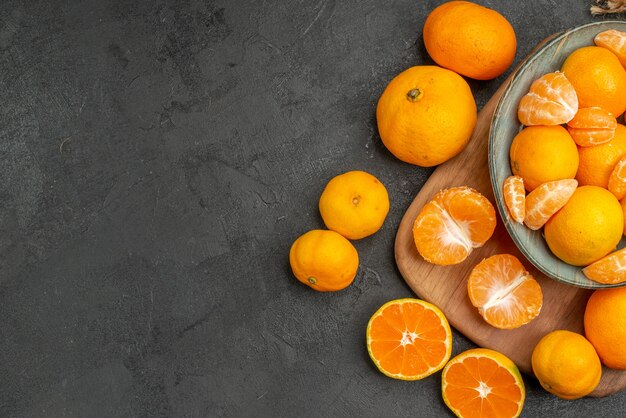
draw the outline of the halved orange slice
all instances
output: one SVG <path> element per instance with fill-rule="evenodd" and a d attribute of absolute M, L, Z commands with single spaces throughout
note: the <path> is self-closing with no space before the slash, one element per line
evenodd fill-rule
<path fill-rule="evenodd" d="M 489 200 L 477 191 L 468 187 L 462 186 L 442 190 L 435 195 L 433 199 L 424 206 L 415 221 L 413 228 L 413 237 L 418 251 L 425 260 L 431 263 L 441 265 L 448 265 L 460 263 L 469 255 L 474 248 L 481 247 L 491 236 L 495 230 L 496 220 L 495 209 Z"/>
<path fill-rule="evenodd" d="M 514 418 L 520 416 L 525 400 L 525 386 L 521 375 L 516 365 L 506 356 L 496 351 L 483 348 L 478 348 L 466 351 L 458 355 L 448 362 L 442 373 L 442 392 L 443 400 L 456 416 L 464 418 L 481 418 L 485 417 Z"/>
<path fill-rule="evenodd" d="M 367 348 L 372 361 L 383 374 L 396 379 L 407 380 L 418 380 L 428 376 L 441 369 L 450 358 L 452 345 L 452 335 L 449 323 L 439 308 L 425 301 L 407 298 L 389 301 L 376 311 L 369 321 L 366 332 Z"/>
<path fill-rule="evenodd" d="M 605 284 L 614 284 L 621 283 L 626 281 L 626 248 L 622 248 L 622 249 L 615 251 L 586 267 L 582 271 L 586 277 L 597 282 Z"/>
<path fill-rule="evenodd" d="M 562 72 L 557 72 L 546 74 L 533 82 L 530 87 L 529 91 L 520 101 L 518 108 L 518 117 L 521 123 L 526 126 L 543 125 L 558 125 L 569 122 L 576 114 L 578 107 L 578 99 L 574 87 Z"/>
<path fill-rule="evenodd" d="M 541 287 L 533 277 L 529 274 L 521 263 L 515 256 L 508 254 L 498 254 L 485 259 L 475 266 L 470 275 L 467 286 L 469 298 L 486 322 L 495 327 L 502 329 L 511 329 L 519 327 L 533 320 L 540 312 L 542 306 L 543 298 Z"/>
<path fill-rule="evenodd" d="M 617 126 L 617 120 L 611 113 L 599 107 L 589 107 L 579 109 L 574 118 L 567 123 L 567 129 L 570 135 L 577 145 L 584 147 L 603 144 L 608 142 L 614 137 Z"/>

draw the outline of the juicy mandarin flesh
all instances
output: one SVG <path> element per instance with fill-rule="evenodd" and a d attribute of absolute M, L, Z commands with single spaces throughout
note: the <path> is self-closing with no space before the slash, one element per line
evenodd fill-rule
<path fill-rule="evenodd" d="M 594 38 L 594 42 L 597 46 L 605 48 L 612 52 L 617 56 L 623 67 L 626 67 L 626 33 L 612 29 L 600 33 Z"/>
<path fill-rule="evenodd" d="M 573 119 L 578 109 L 578 101 L 575 89 L 562 72 L 547 73 L 532 83 L 528 93 L 521 98 L 518 108 L 518 117 L 521 123 L 526 126 L 543 125 L 558 125 L 566 123 Z"/>
<path fill-rule="evenodd" d="M 626 282 L 626 248 L 622 248 L 622 249 L 615 251 L 586 267 L 582 271 L 586 277 L 599 283 L 608 284 L 616 284 Z"/>
<path fill-rule="evenodd" d="M 599 145 L 608 142 L 614 137 L 617 124 L 616 118 L 610 112 L 598 107 L 580 108 L 573 119 L 569 121 L 567 129 L 575 143 L 581 147 Z"/>
<path fill-rule="evenodd" d="M 300 236 L 292 245 L 289 256 L 291 268 L 296 278 L 301 282 L 318 291 L 335 291 L 343 289 L 352 283 L 357 273 L 359 262 L 357 250 L 348 240 L 336 232 L 325 230 L 312 230 Z"/>
<path fill-rule="evenodd" d="M 502 191 L 506 207 L 507 207 L 508 213 L 513 220 L 519 223 L 523 223 L 525 216 L 525 201 L 526 195 L 523 180 L 520 176 L 508 176 L 503 183 L 503 191 Z"/>
<path fill-rule="evenodd" d="M 617 288 L 596 290 L 591 296 L 587 304 L 584 316 L 584 325 L 585 335 L 595 348 L 603 364 L 614 369 L 626 370 L 626 286 Z"/>
<path fill-rule="evenodd" d="M 386 303 L 372 316 L 368 324 L 366 334 L 368 351 L 372 360 L 381 372 L 390 377 L 403 380 L 417 380 L 428 376 L 441 369 L 450 358 L 452 345 L 452 333 L 447 320 L 443 314 L 436 306 L 418 299 L 400 299 Z"/>
<path fill-rule="evenodd" d="M 607 189 L 615 195 L 618 200 L 622 201 L 625 196 L 626 198 L 626 154 L 616 163 L 609 177 Z"/>
<path fill-rule="evenodd" d="M 544 226 L 549 219 L 554 214 L 564 206 L 575 191 L 577 187 L 578 183 L 575 179 L 564 179 L 543 183 L 526 196 L 526 216 L 523 222 L 532 230 L 537 230 Z"/>
<path fill-rule="evenodd" d="M 579 164 L 576 177 L 580 185 L 592 185 L 607 188 L 610 177 L 613 170 L 618 161 L 626 155 L 626 126 L 617 123 L 614 136 L 611 140 L 603 144 L 590 147 L 579 147 L 578 151 L 579 157 Z"/>
<path fill-rule="evenodd" d="M 514 29 L 506 19 L 496 11 L 467 1 L 451 1 L 441 5 L 433 10 L 426 19 L 423 30 L 423 37 L 425 46 L 429 54 L 436 63 L 443 67 L 448 68 L 462 75 L 479 80 L 493 79 L 506 71 L 514 60 L 517 45 Z"/>
<path fill-rule="evenodd" d="M 473 305 L 478 308 L 481 316 L 492 326 L 502 329 L 511 329 L 519 327 L 533 320 L 540 312 L 543 301 L 543 296 L 541 288 L 537 282 L 526 270 L 521 263 L 515 256 L 507 254 L 498 254 L 485 259 L 475 266 L 470 275 L 467 285 L 468 294 Z"/>
<path fill-rule="evenodd" d="M 531 126 L 523 129 L 516 135 L 511 144 L 510 151 L 510 163 L 513 174 L 523 177 L 525 188 L 530 192 L 543 183 L 550 181 L 565 179 L 575 177 L 578 169 L 579 160 L 577 147 L 566 129 L 560 126 Z"/>
<path fill-rule="evenodd" d="M 449 361 L 442 373 L 442 393 L 444 401 L 456 416 L 466 418 L 500 417 L 498 418 L 517 417 L 521 414 L 525 398 L 525 389 L 522 377 L 517 367 L 509 358 L 498 352 L 488 349 L 478 348 L 463 352 Z"/>
<path fill-rule="evenodd" d="M 385 89 L 379 100 L 376 111 L 376 115 L 379 133 L 383 143 L 392 154 L 402 161 L 424 167 L 434 166 L 444 162 L 461 152 L 471 137 L 477 118 L 476 105 L 469 86 L 461 76 L 449 70 L 435 66 L 415 66 L 404 71 L 395 77 Z"/>
<path fill-rule="evenodd" d="M 489 200 L 474 189 L 467 187 L 456 187 L 442 190 L 436 194 L 430 202 L 426 203 L 416 218 L 413 228 L 413 235 L 417 250 L 424 259 L 432 264 L 445 265 L 456 264 L 464 261 L 474 248 L 481 247 L 491 236 L 495 230 L 496 220 L 495 209 Z"/>
<path fill-rule="evenodd" d="M 623 214 L 621 206 L 613 194 L 607 190 L 596 186 L 583 186 L 576 189 L 566 204 L 555 214 L 548 221 L 545 226 L 544 233 L 546 241 L 553 254 L 565 262 L 575 266 L 586 266 L 613 251 L 620 240 L 623 232 Z"/>
<path fill-rule="evenodd" d="M 602 373 L 601 362 L 592 344 L 582 335 L 566 330 L 556 330 L 547 334 L 538 342 L 533 351 L 531 361 L 533 372 L 544 389 L 561 398 L 570 400 L 580 398 L 592 392 L 598 386 Z"/>
<path fill-rule="evenodd" d="M 360 239 L 373 234 L 381 228 L 388 213 L 390 204 L 386 188 L 374 175 L 361 171 L 351 171 L 335 177 L 327 184 L 319 200 L 319 210 L 325 224 L 328 228 L 337 232 L 349 239 Z"/>
<path fill-rule="evenodd" d="M 622 114 L 626 108 L 626 72 L 616 56 L 607 49 L 595 46 L 588 46 L 577 49 L 568 56 L 562 66 L 561 70 L 572 84 L 576 91 L 580 108 L 593 107 L 599 107 L 606 110 L 616 117 Z"/>

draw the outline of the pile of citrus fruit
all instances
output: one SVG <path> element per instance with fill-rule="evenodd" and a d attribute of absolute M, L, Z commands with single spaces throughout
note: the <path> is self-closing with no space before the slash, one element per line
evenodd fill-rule
<path fill-rule="evenodd" d="M 514 139 L 510 151 L 512 175 L 502 185 L 505 202 L 512 220 L 535 230 L 543 228 L 548 245 L 557 256 L 573 265 L 585 265 L 585 275 L 604 284 L 626 281 L 626 250 L 611 253 L 623 234 L 626 187 L 626 128 L 615 119 L 626 109 L 626 49 L 626 34 L 610 31 L 597 35 L 596 46 L 578 49 L 566 60 L 560 72 L 547 74 L 535 81 L 519 104 L 518 115 L 524 127 Z M 493 79 L 508 70 L 516 53 L 516 34 L 507 20 L 496 11 L 465 1 L 451 1 L 434 9 L 426 20 L 423 33 L 425 47 L 437 65 L 412 67 L 395 76 L 384 90 L 375 109 L 380 138 L 388 150 L 400 160 L 423 167 L 436 166 L 459 154 L 469 142 L 477 121 L 475 100 L 464 76 L 480 80 Z M 442 396 L 446 405 L 459 417 L 518 417 L 525 401 L 524 382 L 516 365 L 501 353 L 488 349 L 471 349 L 452 358 L 452 333 L 447 318 L 437 306 L 418 299 L 399 299 L 385 303 L 371 316 L 366 329 L 366 345 L 373 363 L 384 375 L 401 380 L 419 380 L 442 370 Z M 386 189 L 373 175 L 355 170 L 331 179 L 319 200 L 319 211 L 328 230 L 312 230 L 299 237 L 290 248 L 290 263 L 296 279 L 318 291 L 339 291 L 352 283 L 358 270 L 358 253 L 350 241 L 372 235 L 381 228 L 390 207 Z M 600 381 L 603 365 L 626 370 L 626 288 L 595 291 L 585 310 L 585 336 L 566 330 L 549 331 L 535 346 L 532 356 L 532 371 L 546 390 L 564 399 L 575 399 L 591 393 Z M 484 245 L 496 230 L 496 213 L 490 200 L 472 187 L 456 186 L 439 191 L 421 209 L 413 225 L 414 246 L 424 261 L 445 267 L 465 262 L 474 249 Z M 516 256 L 496 253 L 473 266 L 467 280 L 467 298 L 489 325 L 503 330 L 525 326 L 539 315 L 544 301 L 541 287 Z"/>

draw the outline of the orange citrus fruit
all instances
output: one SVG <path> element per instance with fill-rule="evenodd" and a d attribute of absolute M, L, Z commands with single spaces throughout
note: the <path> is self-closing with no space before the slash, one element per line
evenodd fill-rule
<path fill-rule="evenodd" d="M 368 352 L 373 362 L 382 373 L 392 378 L 404 380 L 417 380 L 429 376 L 442 368 L 450 358 L 452 346 L 452 333 L 447 320 L 439 308 L 425 301 L 407 298 L 388 302 L 378 309 L 370 319 L 367 326 L 366 337 Z"/>
<path fill-rule="evenodd" d="M 571 179 L 565 179 L 544 183 L 542 184 L 526 196 L 526 216 L 523 222 L 532 230 L 537 230 L 544 226 L 551 216 L 564 206 L 577 188 L 578 181 Z"/>
<path fill-rule="evenodd" d="M 291 247 L 289 257 L 291 267 L 294 275 L 301 282 L 318 291 L 335 291 L 343 289 L 352 283 L 357 273 L 359 262 L 357 250 L 346 238 L 334 231 L 322 230 L 312 230 L 298 237 Z"/>
<path fill-rule="evenodd" d="M 575 177 L 578 167 L 578 153 L 576 145 L 567 131 L 561 126 L 531 126 L 523 129 L 515 136 L 510 147 L 510 161 L 513 174 L 523 177 L 526 190 L 531 191 L 541 184 L 550 181 L 565 179 Z"/>
<path fill-rule="evenodd" d="M 582 186 L 576 190 L 565 205 L 555 214 L 548 221 L 545 225 L 544 233 L 546 241 L 553 254 L 567 263 L 577 266 L 585 266 L 603 257 L 614 250 L 622 235 L 624 226 L 622 208 L 614 195 L 607 190 L 596 186 Z"/>
<path fill-rule="evenodd" d="M 606 110 L 598 107 L 580 108 L 573 119 L 568 122 L 568 131 L 577 145 L 584 147 L 603 144 L 611 140 L 614 136 L 617 125 L 616 118 Z"/>
<path fill-rule="evenodd" d="M 576 114 L 578 107 L 578 101 L 575 89 L 562 72 L 547 73 L 532 83 L 528 93 L 521 98 L 518 108 L 518 117 L 521 123 L 526 126 L 543 125 L 559 125 L 569 122 Z"/>
<path fill-rule="evenodd" d="M 616 284 L 626 282 L 626 248 L 622 248 L 622 249 L 615 251 L 586 267 L 582 271 L 586 277 L 597 282 L 605 284 Z"/>
<path fill-rule="evenodd" d="M 389 210 L 389 202 L 388 193 L 385 187 L 374 175 L 361 171 L 350 171 L 335 177 L 329 181 L 321 195 L 319 202 L 319 208 L 323 221 L 328 228 L 337 232 L 349 239 L 360 239 L 373 234 L 381 228 Z"/>
<path fill-rule="evenodd" d="M 626 370 L 626 286 L 617 288 L 596 290 L 589 299 L 585 310 L 584 319 L 585 335 L 595 348 L 603 364 L 614 369 Z"/>
<path fill-rule="evenodd" d="M 457 417 L 470 418 L 496 417 L 501 418 L 517 417 L 521 414 L 525 399 L 525 388 L 521 374 L 515 364 L 506 356 L 496 351 L 484 348 L 477 348 L 468 350 L 456 356 L 448 362 L 442 373 L 442 395 L 445 403 Z"/>
<path fill-rule="evenodd" d="M 434 61 L 441 66 L 474 79 L 483 80 L 493 79 L 507 70 L 514 60 L 517 44 L 514 30 L 506 18 L 496 11 L 467 1 L 451 1 L 441 5 L 433 10 L 427 18 L 423 30 L 423 37 L 426 49 Z"/>
<path fill-rule="evenodd" d="M 519 327 L 532 321 L 540 312 L 543 301 L 543 294 L 540 286 L 515 256 L 508 254 L 498 254 L 485 259 L 475 266 L 470 275 L 467 285 L 468 294 L 473 306 L 478 307 L 479 312 L 486 322 L 497 328 L 504 329 L 511 329 Z"/>
<path fill-rule="evenodd" d="M 476 105 L 468 84 L 461 76 L 449 70 L 435 66 L 414 66 L 396 76 L 388 85 L 379 99 L 376 111 L 376 115 L 379 133 L 383 143 L 389 151 L 402 161 L 420 166 L 427 167 L 441 164 L 459 153 L 467 145 L 477 120 Z"/>
<path fill-rule="evenodd" d="M 508 176 L 503 183 L 503 197 L 509 214 L 514 221 L 521 223 L 524 221 L 525 215 L 525 201 L 526 195 L 523 180 L 520 176 Z"/>
<path fill-rule="evenodd" d="M 590 107 L 600 107 L 608 111 L 616 117 L 622 114 L 626 108 L 626 72 L 616 56 L 607 49 L 595 46 L 586 46 L 578 49 L 571 53 L 563 63 L 561 70 L 573 85 L 578 97 L 579 107 L 583 108 Z"/>
<path fill-rule="evenodd" d="M 615 195 L 617 199 L 621 201 L 626 195 L 626 155 L 618 160 L 610 174 L 607 187 L 609 191 Z"/>
<path fill-rule="evenodd" d="M 455 187 L 448 189 L 442 190 L 436 194 L 430 202 L 426 203 L 416 218 L 413 228 L 413 237 L 418 251 L 425 260 L 431 263 L 441 265 L 457 264 L 465 260 L 474 248 L 481 247 L 491 236 L 495 230 L 496 220 L 495 209 L 489 200 L 474 189 L 467 187 Z"/>
<path fill-rule="evenodd" d="M 625 220 L 624 222 L 623 235 L 626 235 L 626 198 L 624 198 L 620 201 L 620 205 L 622 209 L 623 215 Z"/>
<path fill-rule="evenodd" d="M 607 30 L 596 35 L 594 42 L 597 46 L 605 48 L 612 52 L 616 55 L 623 66 L 626 67 L 626 33 L 621 31 L 613 30 Z"/>
<path fill-rule="evenodd" d="M 607 188 L 610 176 L 615 166 L 620 159 L 626 155 L 626 126 L 621 124 L 617 124 L 614 137 L 609 141 L 603 144 L 590 147 L 582 147 L 578 148 L 579 160 L 578 170 L 576 174 L 576 178 L 580 185 L 592 185 Z"/>
<path fill-rule="evenodd" d="M 561 398 L 571 400 L 583 397 L 592 392 L 598 386 L 602 373 L 602 368 L 600 360 L 592 344 L 582 335 L 566 330 L 556 330 L 547 334 L 538 342 L 533 351 L 531 361 L 533 372 L 544 389 Z"/>

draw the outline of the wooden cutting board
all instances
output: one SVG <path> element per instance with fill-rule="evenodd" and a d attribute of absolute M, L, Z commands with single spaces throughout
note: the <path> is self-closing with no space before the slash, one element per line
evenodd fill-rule
<path fill-rule="evenodd" d="M 583 334 L 583 316 L 586 302 L 592 291 L 563 284 L 546 277 L 533 267 L 518 250 L 506 231 L 500 218 L 493 236 L 483 247 L 475 249 L 464 262 L 453 266 L 437 266 L 424 261 L 417 251 L 413 241 L 412 228 L 414 221 L 422 207 L 441 189 L 464 185 L 475 188 L 495 203 L 490 181 L 487 160 L 488 139 L 490 123 L 499 98 L 509 81 L 508 79 L 479 113 L 477 125 L 472 138 L 464 151 L 453 159 L 439 166 L 427 181 L 406 212 L 399 226 L 395 243 L 395 256 L 398 267 L 406 282 L 419 297 L 436 305 L 445 313 L 451 325 L 478 345 L 504 353 L 516 363 L 522 372 L 532 375 L 531 362 L 531 353 L 539 339 L 552 330 L 565 329 Z M 508 253 L 517 256 L 541 285 L 544 297 L 543 305 L 540 315 L 530 323 L 515 330 L 499 330 L 487 324 L 470 303 L 466 288 L 467 279 L 473 267 L 484 258 L 501 253 Z M 603 374 L 600 384 L 590 396 L 600 397 L 609 395 L 626 388 L 626 372 L 603 368 Z"/>

